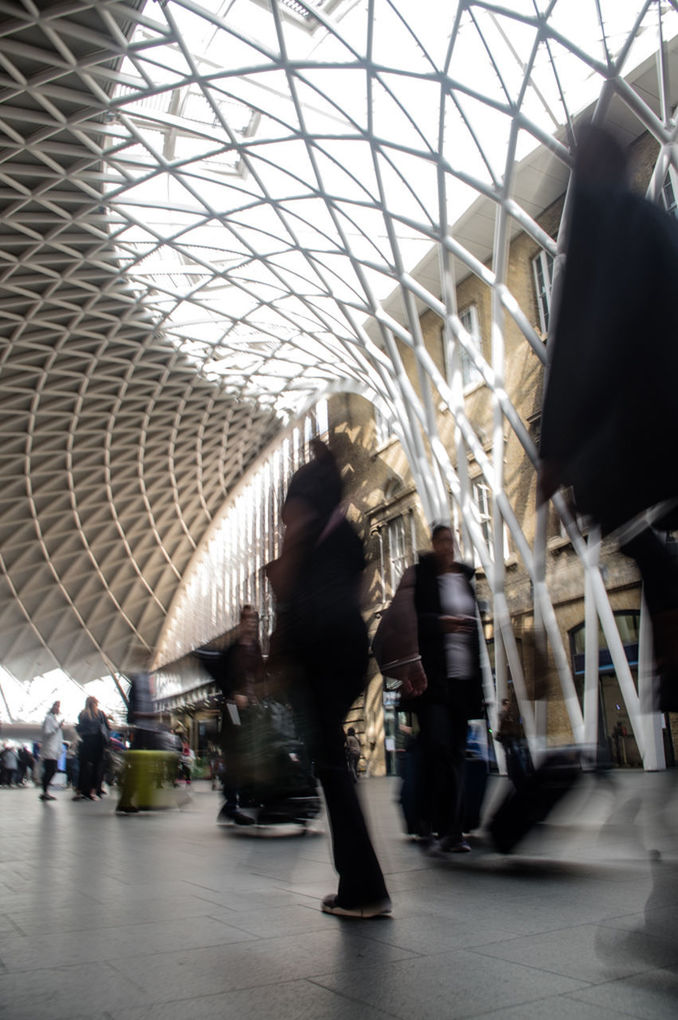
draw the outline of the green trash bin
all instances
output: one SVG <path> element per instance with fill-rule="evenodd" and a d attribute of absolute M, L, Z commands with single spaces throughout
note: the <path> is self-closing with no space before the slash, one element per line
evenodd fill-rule
<path fill-rule="evenodd" d="M 129 750 L 125 752 L 120 798 L 116 809 L 120 811 L 135 810 L 158 810 L 178 807 L 175 786 L 179 756 L 173 751 L 141 750 Z"/>

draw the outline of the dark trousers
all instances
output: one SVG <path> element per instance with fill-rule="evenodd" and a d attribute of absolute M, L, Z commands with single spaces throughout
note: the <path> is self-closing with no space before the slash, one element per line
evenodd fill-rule
<path fill-rule="evenodd" d="M 103 772 L 104 745 L 102 736 L 98 733 L 83 736 L 79 747 L 79 771 L 78 790 L 84 796 L 89 796 L 92 790 L 96 791 L 100 788 Z"/>
<path fill-rule="evenodd" d="M 425 818 L 430 824 L 432 833 L 437 833 L 440 838 L 448 837 L 454 841 L 462 837 L 461 822 L 465 750 L 467 738 L 467 721 L 465 711 L 461 704 L 456 703 L 453 692 L 448 703 L 425 703 L 417 707 L 424 764 L 424 780 L 423 807 Z"/>
<path fill-rule="evenodd" d="M 363 689 L 367 655 L 366 643 L 359 632 L 354 642 L 348 634 L 342 649 L 323 648 L 318 656 L 310 656 L 304 663 L 304 678 L 297 693 L 301 695 L 300 702 L 295 705 L 303 717 L 302 725 L 325 797 L 332 841 L 334 864 L 339 876 L 338 899 L 341 906 L 350 907 L 368 904 L 384 899 L 388 895 L 383 875 L 370 839 L 354 780 L 346 761 L 343 724 L 347 712 Z"/>
<path fill-rule="evenodd" d="M 53 759 L 43 759 L 42 784 L 42 789 L 44 794 L 46 795 L 49 784 L 51 781 L 57 770 L 57 760 Z"/>

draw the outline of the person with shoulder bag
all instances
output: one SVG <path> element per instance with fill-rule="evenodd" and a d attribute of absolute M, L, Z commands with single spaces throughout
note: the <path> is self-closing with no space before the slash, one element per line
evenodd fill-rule
<path fill-rule="evenodd" d="M 88 696 L 84 707 L 79 716 L 76 729 L 81 739 L 79 750 L 79 772 L 78 789 L 73 799 L 78 800 L 82 799 L 97 800 L 100 795 L 101 782 L 103 775 L 104 755 L 110 739 L 110 730 L 107 717 L 99 708 L 97 699 L 93 696 Z"/>
<path fill-rule="evenodd" d="M 465 760 L 468 720 L 482 716 L 484 709 L 481 673 L 477 599 L 472 585 L 473 569 L 456 560 L 453 533 L 448 525 L 437 525 L 432 531 L 432 552 L 422 554 L 418 563 L 405 572 L 392 603 L 375 637 L 375 654 L 383 674 L 400 682 L 402 708 L 415 712 L 418 722 L 423 774 L 419 786 L 421 793 L 419 809 L 423 825 L 421 833 L 436 854 L 469 852 L 470 847 L 462 832 L 462 818 Z"/>

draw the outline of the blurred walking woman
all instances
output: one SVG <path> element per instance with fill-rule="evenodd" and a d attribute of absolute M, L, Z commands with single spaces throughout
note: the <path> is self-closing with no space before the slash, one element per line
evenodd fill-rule
<path fill-rule="evenodd" d="M 325 796 L 331 831 L 335 866 L 339 876 L 338 893 L 326 896 L 322 904 L 323 911 L 341 916 L 374 917 L 391 912 L 391 906 L 381 870 L 368 834 L 354 782 L 347 768 L 344 747 L 343 721 L 352 703 L 365 688 L 369 641 L 360 609 L 360 589 L 365 560 L 361 541 L 341 511 L 342 482 L 334 457 L 325 445 L 316 440 L 312 445 L 315 459 L 298 470 L 291 480 L 281 516 L 286 528 L 281 557 L 268 566 L 268 576 L 278 601 L 280 641 L 293 668 L 293 696 L 301 700 L 307 719 L 310 750 Z"/>
<path fill-rule="evenodd" d="M 90 695 L 86 700 L 85 707 L 80 713 L 76 729 L 81 739 L 79 750 L 79 773 L 78 790 L 74 798 L 96 800 L 101 781 L 104 755 L 110 736 L 107 716 L 99 709 L 97 699 Z"/>

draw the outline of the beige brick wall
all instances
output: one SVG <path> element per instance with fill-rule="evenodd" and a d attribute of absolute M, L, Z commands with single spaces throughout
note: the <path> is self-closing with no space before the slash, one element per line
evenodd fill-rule
<path fill-rule="evenodd" d="M 377 449 L 371 404 L 358 396 L 343 396 L 330 399 L 331 442 L 343 462 L 354 517 L 360 521 L 367 551 L 366 615 L 373 629 L 382 603 L 378 531 L 393 515 L 413 514 L 417 548 L 428 548 L 428 531 L 403 450 L 395 440 Z M 533 644 L 532 598 L 528 573 L 515 554 L 508 560 L 505 589 L 526 671 L 528 687 L 534 696 L 548 696 L 548 732 L 553 743 L 571 740 L 571 731 L 551 656 L 540 664 L 537 677 L 530 649 Z M 559 521 L 552 509 L 548 529 L 547 580 L 563 641 L 569 654 L 569 632 L 584 620 L 584 574 L 580 563 L 561 533 Z M 542 398 L 543 368 L 515 324 L 507 315 L 503 321 L 505 351 L 505 388 L 527 426 L 536 421 L 536 435 Z M 506 426 L 504 460 L 505 490 L 530 546 L 534 540 L 536 479 L 532 465 L 512 431 Z M 537 330 L 539 321 L 531 265 L 539 246 L 522 232 L 511 241 L 507 277 L 508 287 Z M 640 593 L 636 567 L 608 544 L 603 544 L 601 566 L 613 610 L 639 608 Z M 491 362 L 491 289 L 471 274 L 457 284 L 457 305 L 460 313 L 472 303 L 477 306 L 484 356 Z M 491 453 L 493 418 L 492 394 L 482 382 L 465 393 L 465 411 L 485 449 Z M 368 693 L 366 725 L 377 738 L 371 769 L 383 772 L 383 724 L 380 677 L 374 676 Z M 419 320 L 426 346 L 441 373 L 445 373 L 441 319 L 427 310 Z M 647 137 L 632 148 L 633 174 L 636 187 L 645 188 L 657 145 Z M 562 197 L 539 216 L 540 225 L 556 239 L 562 208 Z M 437 427 L 455 465 L 456 461 L 451 414 L 441 409 Z M 420 380 L 412 350 L 400 342 L 399 349 L 414 389 L 420 393 Z M 490 599 L 483 574 L 478 575 L 478 598 Z M 479 467 L 469 461 L 470 476 L 478 474 Z M 492 622 L 487 623 L 486 636 L 492 639 Z M 678 748 L 678 732 L 674 731 L 674 741 Z"/>

